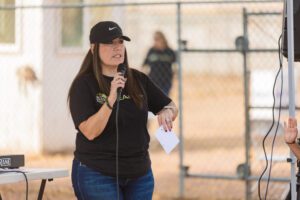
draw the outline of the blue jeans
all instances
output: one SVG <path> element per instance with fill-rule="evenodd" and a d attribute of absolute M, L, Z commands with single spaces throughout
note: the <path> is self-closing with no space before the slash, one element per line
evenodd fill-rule
<path fill-rule="evenodd" d="M 104 175 L 95 170 L 91 169 L 74 158 L 72 169 L 72 182 L 75 194 L 78 200 L 117 200 L 117 195 L 116 178 Z M 119 200 L 151 200 L 154 188 L 154 180 L 151 168 L 147 173 L 147 174 L 141 177 L 134 179 L 125 179 L 119 178 Z"/>

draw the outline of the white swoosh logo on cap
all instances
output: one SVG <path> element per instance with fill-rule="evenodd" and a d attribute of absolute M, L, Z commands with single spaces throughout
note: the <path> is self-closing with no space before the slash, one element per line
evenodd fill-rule
<path fill-rule="evenodd" d="M 111 31 L 115 29 L 116 28 L 118 27 L 111 27 L 113 28 L 109 27 L 109 31 Z"/>

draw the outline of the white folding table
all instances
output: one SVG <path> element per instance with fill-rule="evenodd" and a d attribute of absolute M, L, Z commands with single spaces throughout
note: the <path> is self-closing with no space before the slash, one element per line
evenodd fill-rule
<path fill-rule="evenodd" d="M 22 173 L 14 172 L 12 171 L 20 171 L 25 172 L 25 173 L 27 177 L 28 181 L 37 180 L 41 180 L 41 183 L 38 196 L 38 200 L 42 200 L 44 191 L 46 184 L 46 180 L 51 181 L 55 178 L 59 178 L 68 177 L 69 175 L 68 170 L 66 169 L 53 169 L 33 168 L 20 168 L 16 169 L 0 169 L 0 185 L 2 184 L 17 183 L 15 182 L 25 181 L 25 177 Z"/>

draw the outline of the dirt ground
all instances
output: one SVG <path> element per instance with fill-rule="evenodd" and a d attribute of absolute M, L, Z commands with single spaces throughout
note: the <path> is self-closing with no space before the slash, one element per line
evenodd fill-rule
<path fill-rule="evenodd" d="M 243 88 L 243 81 L 242 77 L 234 76 L 209 76 L 191 75 L 185 76 L 184 83 L 183 115 L 184 149 L 184 164 L 190 167 L 189 173 L 235 176 L 236 172 L 237 166 L 245 162 L 245 140 L 244 138 L 245 126 Z M 155 180 L 155 185 L 154 200 L 179 200 L 178 196 L 179 186 L 179 155 L 178 148 L 169 155 L 165 154 L 154 137 L 154 133 L 157 126 L 154 120 L 151 124 L 150 129 L 151 137 L 150 152 Z M 240 180 L 203 179 L 191 178 L 185 179 L 185 200 L 236 199 L 245 199 L 245 182 Z M 72 153 L 64 153 L 50 154 L 31 156 L 26 156 L 26 167 L 68 168 L 71 173 Z M 71 183 L 70 177 L 55 180 L 47 183 L 44 198 L 46 200 L 67 200 L 75 199 Z M 264 166 L 264 161 L 262 158 L 261 142 L 263 134 L 254 131 L 251 135 L 251 174 L 259 176 Z M 274 152 L 276 156 L 271 177 L 289 177 L 289 164 L 276 157 L 288 155 L 288 149 L 283 143 L 282 134 L 279 134 Z M 18 184 L 0 185 L 0 190 L 3 200 L 15 200 L 24 199 L 25 183 L 16 183 Z M 287 190 L 288 183 L 281 183 L 271 182 L 268 199 L 281 199 L 283 194 Z M 36 199 L 40 182 L 34 181 L 29 184 L 29 199 Z M 257 186 L 254 180 L 251 185 L 252 191 L 252 198 L 257 200 Z M 177 83 L 175 81 L 171 96 L 177 103 Z M 176 123 L 174 131 L 178 133 L 178 123 Z M 270 149 L 270 140 L 268 140 L 268 152 Z M 265 188 L 265 182 L 261 185 Z"/>

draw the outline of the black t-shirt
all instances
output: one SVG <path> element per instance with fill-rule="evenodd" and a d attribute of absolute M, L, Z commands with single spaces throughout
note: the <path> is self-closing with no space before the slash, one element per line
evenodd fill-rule
<path fill-rule="evenodd" d="M 171 87 L 171 85 L 173 74 L 172 69 L 172 65 L 176 60 L 175 52 L 171 49 L 167 48 L 163 50 L 159 50 L 154 48 L 151 48 L 148 52 L 145 60 L 144 63 L 150 66 L 150 71 L 149 76 L 154 83 L 159 87 L 162 88 Z"/>
<path fill-rule="evenodd" d="M 148 110 L 154 113 L 158 113 L 164 106 L 168 105 L 171 101 L 146 75 L 136 70 L 132 69 L 132 73 L 137 77 L 147 96 L 147 101 L 143 109 L 138 108 L 128 94 L 126 89 L 122 91 L 119 112 L 119 177 L 124 178 L 134 178 L 144 175 L 150 167 L 151 163 L 148 152 L 150 137 L 147 128 L 147 120 Z M 116 111 L 116 102 L 107 124 L 103 131 L 98 137 L 91 141 L 86 138 L 79 130 L 80 123 L 86 120 L 97 112 L 105 102 L 106 95 L 99 91 L 98 83 L 93 74 L 86 74 L 76 80 L 70 94 L 70 105 L 71 113 L 75 126 L 78 131 L 76 138 L 76 149 L 74 153 L 75 158 L 87 166 L 106 175 L 112 176 L 116 176 L 116 127 L 115 123 Z M 114 77 L 104 77 L 110 83 Z"/>

